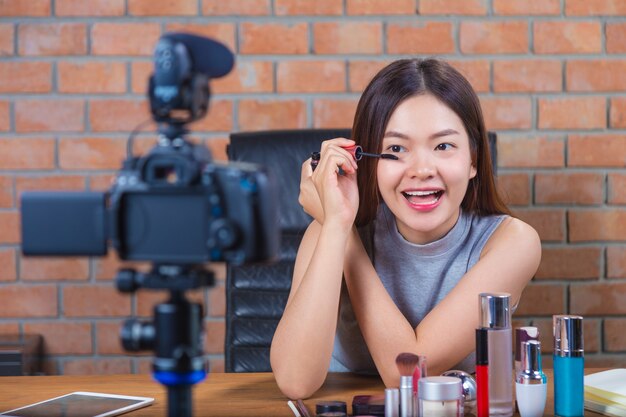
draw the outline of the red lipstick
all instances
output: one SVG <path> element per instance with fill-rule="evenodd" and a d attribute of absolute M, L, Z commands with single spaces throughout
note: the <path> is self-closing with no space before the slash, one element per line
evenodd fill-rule
<path fill-rule="evenodd" d="M 477 417 L 489 417 L 489 387 L 488 374 L 489 370 L 488 357 L 488 330 L 485 328 L 478 328 L 476 331 L 476 372 L 477 394 Z"/>

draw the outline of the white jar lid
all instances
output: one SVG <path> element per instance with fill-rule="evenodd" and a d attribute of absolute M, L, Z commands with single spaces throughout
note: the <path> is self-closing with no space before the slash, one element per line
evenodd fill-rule
<path fill-rule="evenodd" d="M 438 376 L 432 376 L 430 377 L 420 378 L 418 384 L 418 391 L 419 399 L 434 401 L 439 401 L 458 400 L 463 398 L 462 383 L 461 379 L 456 377 Z"/>

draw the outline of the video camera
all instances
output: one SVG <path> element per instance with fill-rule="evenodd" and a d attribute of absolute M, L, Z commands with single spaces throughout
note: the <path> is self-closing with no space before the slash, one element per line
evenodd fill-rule
<path fill-rule="evenodd" d="M 21 201 L 22 251 L 26 256 L 101 256 L 106 254 L 109 245 L 113 246 L 122 260 L 152 262 L 153 270 L 143 274 L 129 268 L 118 272 L 116 283 L 119 291 L 132 292 L 140 288 L 165 289 L 170 291 L 169 300 L 154 307 L 154 321 L 126 320 L 121 332 L 122 345 L 129 351 L 154 349 L 153 371 L 155 379 L 168 388 L 168 416 L 173 417 L 188 417 L 192 415 L 191 386 L 206 377 L 206 365 L 202 350 L 203 320 L 202 305 L 186 300 L 184 291 L 213 285 L 213 274 L 202 267 L 205 262 L 222 261 L 236 264 L 274 260 L 279 253 L 278 201 L 276 188 L 272 174 L 260 166 L 242 163 L 214 164 L 208 149 L 185 140 L 186 124 L 206 115 L 209 98 L 208 80 L 226 75 L 233 67 L 234 58 L 230 51 L 220 43 L 191 34 L 173 33 L 162 36 L 155 49 L 155 70 L 150 79 L 148 92 L 152 117 L 159 125 L 159 143 L 143 157 L 132 156 L 132 133 L 128 143 L 128 155 L 109 192 L 23 192 Z"/>
<path fill-rule="evenodd" d="M 189 34 L 175 33 L 164 35 L 155 48 L 155 70 L 150 79 L 148 93 L 153 119 L 160 124 L 158 144 L 143 157 L 133 157 L 130 151 L 109 192 L 29 192 L 22 195 L 22 250 L 25 255 L 42 256 L 101 256 L 107 254 L 107 240 L 122 260 L 147 261 L 162 264 L 198 264 L 214 261 L 237 263 L 267 261 L 277 256 L 279 243 L 276 190 L 270 173 L 259 166 L 242 163 L 220 164 L 212 163 L 209 150 L 187 141 L 185 125 L 206 115 L 209 98 L 208 79 L 224 76 L 232 69 L 234 58 L 230 51 L 221 43 Z M 133 144 L 129 138 L 129 151 Z"/>

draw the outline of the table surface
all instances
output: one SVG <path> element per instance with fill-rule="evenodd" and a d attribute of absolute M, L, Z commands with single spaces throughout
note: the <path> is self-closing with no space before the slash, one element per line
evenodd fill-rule
<path fill-rule="evenodd" d="M 133 411 L 127 415 L 135 417 L 146 416 L 165 416 L 167 412 L 166 390 L 148 375 L 94 375 L 90 376 L 44 376 L 0 377 L 0 412 L 76 391 L 87 391 L 127 395 L 153 397 L 156 401 L 148 407 Z M 210 416 L 277 416 L 293 417 L 293 413 L 287 405 L 287 400 L 279 390 L 271 373 L 214 373 L 208 375 L 206 380 L 194 386 L 193 393 L 194 417 Z M 311 414 L 315 415 L 315 403 L 324 400 L 340 400 L 348 403 L 348 411 L 351 412 L 351 404 L 353 395 L 382 394 L 385 386 L 378 377 L 368 377 L 351 374 L 331 373 L 322 388 L 312 397 L 304 401 Z M 548 377 L 548 396 L 545 415 L 552 415 L 553 407 L 552 370 L 545 370 Z M 586 374 L 597 372 L 602 369 L 586 369 Z M 601 415 L 586 410 L 585 416 Z"/>

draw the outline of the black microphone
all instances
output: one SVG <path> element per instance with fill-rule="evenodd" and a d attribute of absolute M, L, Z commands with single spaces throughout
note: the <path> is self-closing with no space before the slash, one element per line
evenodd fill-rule
<path fill-rule="evenodd" d="M 175 42 L 179 42 L 185 45 L 190 55 L 193 62 L 193 70 L 204 74 L 211 78 L 219 78 L 229 73 L 232 69 L 234 65 L 234 56 L 226 46 L 219 42 L 203 37 L 186 33 L 167 33 L 160 39 L 169 39 Z"/>

